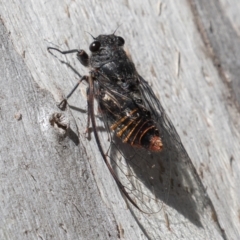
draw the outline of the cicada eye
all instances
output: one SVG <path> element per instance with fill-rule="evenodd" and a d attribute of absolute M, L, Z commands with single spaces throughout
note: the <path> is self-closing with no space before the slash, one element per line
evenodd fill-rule
<path fill-rule="evenodd" d="M 91 52 L 95 52 L 99 50 L 101 45 L 102 44 L 98 41 L 95 41 L 92 43 L 91 44 L 89 47 L 89 48 Z"/>
<path fill-rule="evenodd" d="M 125 42 L 125 40 L 121 37 L 119 35 L 118 40 L 118 46 L 123 46 Z"/>

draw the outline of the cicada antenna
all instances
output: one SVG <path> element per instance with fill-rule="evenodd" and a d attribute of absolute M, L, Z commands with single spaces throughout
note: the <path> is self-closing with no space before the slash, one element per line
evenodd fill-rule
<path fill-rule="evenodd" d="M 116 31 L 119 29 L 122 24 L 120 24 L 115 30 L 112 35 L 115 35 Z"/>
<path fill-rule="evenodd" d="M 95 41 L 96 38 L 90 33 L 86 31 L 84 32 L 88 33 Z"/>

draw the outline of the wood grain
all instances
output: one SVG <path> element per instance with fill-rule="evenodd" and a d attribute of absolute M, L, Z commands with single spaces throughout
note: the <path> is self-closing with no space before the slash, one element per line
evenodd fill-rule
<path fill-rule="evenodd" d="M 240 234 L 239 209 L 240 196 L 239 185 L 240 130 L 239 125 L 239 38 L 240 20 L 237 11 L 240 7 L 240 2 L 235 0 L 207 1 L 137 1 L 61 1 L 57 0 L 16 2 L 2 0 L 0 13 L 1 17 L 0 27 L 1 31 L 0 120 L 1 141 L 0 150 L 0 187 L 1 191 L 0 212 L 0 239 L 181 239 L 239 239 Z M 68 132 L 51 125 L 49 121 L 53 113 L 60 112 L 56 105 L 71 89 L 79 78 L 75 72 L 59 60 L 68 61 L 80 74 L 87 74 L 88 70 L 83 68 L 73 56 L 55 58 L 47 52 L 47 47 L 56 45 L 62 49 L 82 48 L 86 50 L 92 40 L 87 31 L 96 36 L 103 33 L 111 33 L 121 24 L 116 33 L 124 37 L 126 49 L 130 54 L 139 72 L 152 86 L 173 123 L 205 189 L 207 195 L 200 198 L 209 198 L 217 214 L 209 204 L 198 213 L 201 225 L 196 224 L 179 210 L 165 203 L 165 210 L 155 216 L 146 215 L 130 211 L 102 160 L 94 140 L 88 141 L 84 134 L 86 126 L 86 100 L 80 91 L 72 96 L 70 105 L 76 107 L 61 113 L 69 125 Z"/>

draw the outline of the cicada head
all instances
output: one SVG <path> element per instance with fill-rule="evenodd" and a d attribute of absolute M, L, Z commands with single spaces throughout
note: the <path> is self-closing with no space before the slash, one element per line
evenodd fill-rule
<path fill-rule="evenodd" d="M 100 35 L 96 38 L 94 38 L 94 42 L 91 43 L 89 47 L 89 48 L 92 53 L 96 53 L 103 50 L 109 50 L 118 49 L 118 48 L 123 46 L 125 42 L 123 38 L 121 36 L 117 36 L 113 34 L 109 34 L 111 35 Z"/>
<path fill-rule="evenodd" d="M 95 68 L 95 67 L 99 67 L 99 63 L 102 63 L 111 61 L 116 58 L 120 55 L 124 55 L 125 53 L 123 49 L 124 41 L 123 37 L 117 36 L 113 35 L 115 34 L 111 34 L 109 35 L 99 35 L 98 37 L 94 38 L 94 41 L 90 44 L 89 48 L 92 54 L 91 54 L 90 58 L 91 66 Z"/>

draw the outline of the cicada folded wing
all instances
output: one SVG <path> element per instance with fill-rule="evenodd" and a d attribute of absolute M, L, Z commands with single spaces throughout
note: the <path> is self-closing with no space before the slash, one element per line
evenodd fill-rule
<path fill-rule="evenodd" d="M 204 195 L 201 186 L 191 162 L 174 127 L 153 91 L 146 81 L 139 75 L 139 84 L 138 88 L 141 94 L 141 102 L 138 104 L 129 91 L 124 91 L 115 84 L 106 84 L 101 82 L 101 78 L 98 79 L 98 87 L 95 96 L 98 103 L 102 121 L 109 136 L 109 142 L 105 146 L 104 152 L 107 159 L 122 186 L 119 188 L 124 189 L 124 194 L 134 202 L 138 208 L 144 212 L 149 213 L 157 212 L 162 209 L 163 204 L 171 205 L 180 212 L 185 213 L 190 207 L 194 208 L 196 203 L 194 199 L 198 198 L 199 206 L 203 206 L 202 195 Z M 161 147 L 156 151 L 152 151 L 149 142 L 144 145 L 144 141 L 139 140 L 142 132 L 147 129 L 146 126 L 155 130 L 149 135 L 154 136 L 158 136 L 161 141 Z M 144 125 L 144 121 L 149 121 L 149 125 Z M 143 124 L 138 124 L 141 120 Z"/>

